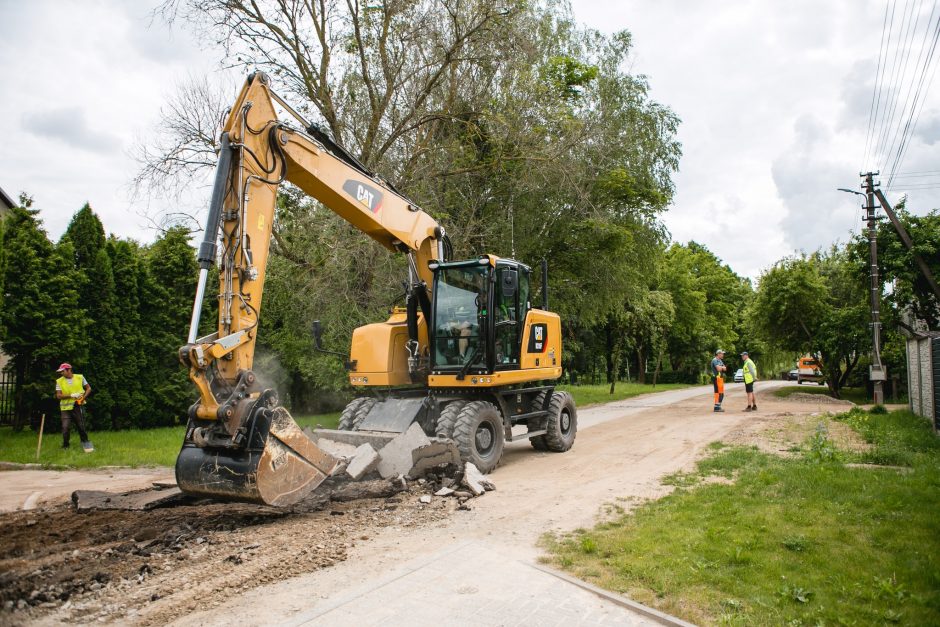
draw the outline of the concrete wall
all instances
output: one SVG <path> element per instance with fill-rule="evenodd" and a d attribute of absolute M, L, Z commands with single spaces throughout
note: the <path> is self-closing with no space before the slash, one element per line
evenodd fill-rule
<path fill-rule="evenodd" d="M 907 340 L 908 374 L 908 387 L 911 410 L 918 415 L 929 418 L 936 428 L 938 418 L 935 414 L 934 381 L 932 365 L 932 338 L 912 338 Z"/>

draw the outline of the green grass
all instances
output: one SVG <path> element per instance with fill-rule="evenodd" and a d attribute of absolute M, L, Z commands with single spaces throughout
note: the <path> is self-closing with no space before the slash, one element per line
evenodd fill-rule
<path fill-rule="evenodd" d="M 96 451 L 92 454 L 86 454 L 81 450 L 77 433 L 73 431 L 71 449 L 62 451 L 60 433 L 44 433 L 42 450 L 38 462 L 48 467 L 65 467 L 86 468 L 108 466 L 173 466 L 185 433 L 183 427 L 134 430 L 114 432 L 90 432 Z M 610 395 L 608 385 L 564 386 L 560 387 L 571 392 L 578 406 L 615 401 L 651 392 L 678 389 L 689 386 L 683 384 L 643 385 L 632 383 L 618 383 L 614 395 Z M 8 427 L 0 427 L 0 461 L 19 463 L 37 463 L 36 455 L 37 433 L 27 430 L 17 433 Z M 327 428 L 337 428 L 341 412 L 315 415 L 294 415 L 296 422 L 302 427 L 314 428 L 318 425 Z"/>
<path fill-rule="evenodd" d="M 109 466 L 141 467 L 146 466 L 173 466 L 184 436 L 184 427 L 175 427 L 140 430 L 90 432 L 89 436 L 95 447 L 94 453 L 87 454 L 82 451 L 77 432 L 73 430 L 70 450 L 61 449 L 62 436 L 57 432 L 44 432 L 39 459 L 36 458 L 38 433 L 28 430 L 16 433 L 9 427 L 0 427 L 0 461 L 19 463 L 39 463 L 48 467 L 91 468 Z M 296 422 L 302 427 L 314 427 L 318 424 L 328 428 L 335 428 L 341 415 L 337 412 L 328 414 L 296 416 Z"/>
<path fill-rule="evenodd" d="M 613 396 L 609 392 L 609 384 L 591 385 L 562 385 L 557 388 L 571 393 L 578 408 L 594 404 L 611 402 L 634 397 L 643 394 L 687 388 L 689 384 L 659 384 L 654 387 L 649 384 L 617 382 Z"/>
<path fill-rule="evenodd" d="M 835 450 L 824 428 L 811 437 L 796 460 L 767 455 L 753 448 L 711 446 L 711 456 L 701 462 L 696 471 L 685 476 L 674 493 L 617 520 L 561 538 L 546 538 L 553 563 L 588 581 L 699 624 L 793 625 L 824 624 L 940 624 L 940 519 L 937 515 L 937 496 L 940 491 L 940 441 L 924 420 L 906 411 L 883 414 L 854 410 L 838 418 L 859 431 L 873 446 L 871 453 L 849 453 Z M 847 468 L 841 461 L 860 458 L 909 466 L 910 470 Z M 708 475 L 733 479 L 733 484 L 701 482 Z"/>
<path fill-rule="evenodd" d="M 90 432 L 89 437 L 96 448 L 92 454 L 83 453 L 78 435 L 73 429 L 70 449 L 63 451 L 61 432 L 47 432 L 43 434 L 42 447 L 38 461 L 36 457 L 38 433 L 27 429 L 17 433 L 9 427 L 1 427 L 0 432 L 0 461 L 19 463 L 38 463 L 51 467 L 64 467 L 87 468 L 107 466 L 173 466 L 184 436 L 184 427 L 173 427 L 143 430 Z"/>
<path fill-rule="evenodd" d="M 774 395 L 778 397 L 785 398 L 795 393 L 819 394 L 828 395 L 829 391 L 827 386 L 820 386 L 814 383 L 808 383 L 800 385 L 793 383 L 793 385 L 774 390 Z M 858 405 L 870 404 L 872 402 L 867 393 L 866 388 L 843 388 L 840 392 L 841 398 L 852 402 Z"/>

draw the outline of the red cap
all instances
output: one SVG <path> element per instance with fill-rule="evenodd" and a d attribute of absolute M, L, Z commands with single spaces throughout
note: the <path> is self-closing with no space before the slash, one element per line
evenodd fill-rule
<path fill-rule="evenodd" d="M 60 372 L 66 369 L 70 369 L 71 371 L 72 367 L 71 364 L 67 363 L 68 362 L 63 362 L 59 367 L 56 372 Z"/>

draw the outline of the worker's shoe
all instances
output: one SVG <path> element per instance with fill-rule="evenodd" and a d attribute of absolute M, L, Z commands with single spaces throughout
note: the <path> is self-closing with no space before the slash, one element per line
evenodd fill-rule
<path fill-rule="evenodd" d="M 753 405 L 751 410 L 753 411 L 757 411 L 757 406 L 755 405 L 757 404 Z"/>
<path fill-rule="evenodd" d="M 752 407 L 752 406 L 749 405 L 745 410 L 742 411 L 749 412 L 754 411 Z"/>
<path fill-rule="evenodd" d="M 92 443 L 89 441 L 84 441 L 86 442 L 82 442 L 82 447 L 85 453 L 90 453 L 94 451 L 94 447 Z"/>
<path fill-rule="evenodd" d="M 713 411 L 716 412 L 724 412 L 725 410 L 719 406 L 716 406 Z"/>

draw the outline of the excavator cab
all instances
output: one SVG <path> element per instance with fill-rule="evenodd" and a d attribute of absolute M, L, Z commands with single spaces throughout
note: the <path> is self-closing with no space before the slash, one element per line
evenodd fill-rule
<path fill-rule="evenodd" d="M 462 375 L 492 373 L 496 371 L 518 369 L 520 365 L 523 320 L 530 309 L 529 296 L 529 268 L 516 261 L 487 256 L 472 260 L 446 263 L 434 262 L 430 266 L 434 273 L 432 318 L 433 340 L 432 370 L 441 373 L 456 371 Z"/>

